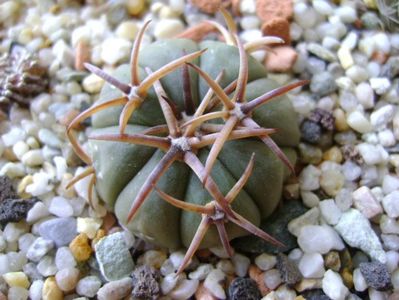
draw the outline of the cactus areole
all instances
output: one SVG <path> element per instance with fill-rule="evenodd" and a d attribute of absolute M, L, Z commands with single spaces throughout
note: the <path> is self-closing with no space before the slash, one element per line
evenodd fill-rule
<path fill-rule="evenodd" d="M 300 142 L 296 116 L 289 100 L 283 93 L 306 83 L 301 81 L 279 88 L 267 75 L 265 68 L 250 55 L 250 47 L 241 43 L 235 34 L 230 34 L 231 45 L 216 41 L 205 41 L 197 43 L 187 39 L 174 39 L 155 42 L 138 51 L 146 24 L 135 41 L 130 64 L 120 65 L 111 76 L 92 65 L 87 65 L 88 69 L 107 81 L 101 92 L 99 99 L 93 106 L 79 115 L 68 127 L 68 135 L 77 153 L 90 167 L 72 182 L 91 174 L 91 181 L 100 197 L 115 214 L 122 225 L 144 239 L 157 245 L 174 249 L 184 246 L 189 249 L 180 270 L 185 267 L 197 249 L 223 245 L 228 254 L 233 254 L 229 241 L 234 238 L 252 233 L 276 244 L 280 243 L 258 228 L 260 222 L 271 214 L 280 200 L 284 180 L 292 170 L 296 157 L 294 148 Z M 73 133 L 79 122 L 92 115 L 92 129 L 89 136 L 89 151 L 85 152 L 78 143 Z"/>

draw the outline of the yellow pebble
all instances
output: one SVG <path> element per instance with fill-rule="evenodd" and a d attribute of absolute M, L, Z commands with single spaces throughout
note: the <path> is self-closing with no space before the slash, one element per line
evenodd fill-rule
<path fill-rule="evenodd" d="M 144 11 L 145 5 L 145 1 L 143 0 L 128 0 L 126 4 L 127 6 L 128 13 L 134 16 L 136 16 L 140 14 Z"/>
<path fill-rule="evenodd" d="M 7 284 L 11 287 L 21 287 L 27 289 L 28 289 L 30 285 L 28 278 L 25 273 L 21 272 L 10 272 L 2 275 Z"/>
<path fill-rule="evenodd" d="M 94 245 L 102 238 L 106 235 L 106 233 L 104 229 L 99 229 L 96 234 L 95 238 L 92 241 L 92 248 L 94 248 Z"/>
<path fill-rule="evenodd" d="M 89 239 L 93 239 L 96 235 L 97 230 L 101 227 L 102 223 L 102 219 L 98 218 L 77 218 L 77 232 L 86 234 Z"/>
<path fill-rule="evenodd" d="M 340 110 L 339 108 L 334 110 L 333 115 L 335 119 L 335 128 L 339 131 L 341 132 L 349 130 L 349 126 L 346 121 L 345 113 L 341 108 Z"/>
<path fill-rule="evenodd" d="M 154 250 L 150 250 L 146 252 L 143 255 L 139 257 L 138 262 L 140 264 L 148 265 L 153 267 L 157 269 L 159 269 L 167 258 L 165 253 L 161 251 Z"/>
<path fill-rule="evenodd" d="M 306 300 L 301 294 L 300 296 L 298 296 L 294 299 L 297 300 Z"/>
<path fill-rule="evenodd" d="M 25 193 L 25 189 L 29 184 L 33 183 L 33 176 L 31 175 L 26 175 L 19 183 L 17 188 L 17 192 L 20 196 L 21 195 L 24 193 Z"/>
<path fill-rule="evenodd" d="M 119 37 L 129 40 L 134 40 L 136 36 L 138 31 L 138 27 L 136 22 L 130 21 L 125 21 L 118 26 L 116 30 L 116 35 Z"/>
<path fill-rule="evenodd" d="M 89 240 L 86 234 L 82 233 L 79 234 L 79 235 L 75 237 L 73 241 L 70 243 L 69 247 L 72 253 L 76 260 L 80 262 L 85 261 L 87 261 L 90 257 L 93 251 L 89 243 Z"/>
<path fill-rule="evenodd" d="M 323 156 L 323 160 L 325 160 L 332 161 L 337 163 L 341 163 L 343 158 L 341 151 L 338 147 L 335 146 L 331 148 L 324 152 Z"/>
<path fill-rule="evenodd" d="M 27 28 L 22 29 L 18 36 L 18 42 L 22 44 L 26 44 L 30 42 L 33 38 L 33 33 L 31 28 L 27 27 Z"/>
<path fill-rule="evenodd" d="M 373 9 L 377 9 L 377 5 L 375 0 L 363 0 L 363 1 L 366 5 L 369 8 Z"/>
<path fill-rule="evenodd" d="M 342 272 L 341 271 L 341 275 L 343 279 L 344 284 L 349 288 L 353 288 L 353 277 L 352 273 L 347 269 L 349 268 L 344 268 Z"/>
<path fill-rule="evenodd" d="M 42 299 L 45 300 L 62 300 L 63 298 L 63 293 L 58 286 L 54 277 L 48 277 L 45 281 L 42 290 Z"/>
<path fill-rule="evenodd" d="M 104 80 L 96 75 L 95 74 L 91 74 L 89 75 L 83 79 L 82 85 L 84 90 L 85 91 L 91 94 L 94 94 L 99 93 L 102 88 L 104 84 Z"/>

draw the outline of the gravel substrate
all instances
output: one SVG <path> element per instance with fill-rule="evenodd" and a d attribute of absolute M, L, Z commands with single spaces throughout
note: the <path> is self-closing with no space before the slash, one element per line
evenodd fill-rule
<path fill-rule="evenodd" d="M 171 0 L 162 2 L 141 0 L 87 1 L 50 0 L 22 1 L 3 1 L 0 5 L 0 53 L 4 55 L 0 63 L 0 96 L 2 100 L 0 119 L 0 299 L 151 299 L 264 299 L 373 299 L 399 299 L 399 146 L 399 34 L 385 28 L 377 9 L 377 0 L 351 1 L 311 1 L 233 0 L 229 7 L 240 29 L 240 38 L 247 43 L 266 34 L 279 36 L 287 43 L 253 53 L 269 70 L 269 76 L 282 85 L 297 79 L 309 79 L 311 84 L 288 94 L 296 111 L 302 133 L 296 177 L 292 176 L 284 188 L 285 203 L 294 211 L 289 220 L 281 215 L 279 222 L 288 228 L 288 232 L 271 232 L 277 236 L 287 236 L 285 253 L 279 253 L 256 240 L 244 240 L 254 244 L 254 253 L 236 253 L 230 258 L 220 249 L 200 250 L 184 274 L 174 275 L 184 257 L 185 249 L 173 252 L 147 244 L 119 226 L 113 215 L 104 208 L 98 198 L 94 197 L 94 208 L 89 206 L 87 190 L 90 178 L 78 182 L 73 189 L 65 189 L 71 178 L 85 169 L 66 138 L 65 127 L 78 113 L 94 103 L 104 83 L 102 79 L 85 71 L 83 64 L 89 62 L 109 71 L 128 60 L 135 35 L 147 19 L 153 20 L 143 38 L 144 45 L 155 40 L 180 36 L 200 39 L 204 37 L 217 38 L 217 34 L 203 20 L 211 19 L 223 22 L 217 10 L 222 1 L 212 0 L 196 1 Z M 17 42 L 36 56 L 39 63 L 47 72 L 40 80 L 34 79 L 28 95 L 21 87 L 27 84 L 18 66 L 26 62 L 10 61 L 9 50 Z M 90 126 L 83 125 L 77 139 L 85 145 Z M 5 76 L 14 73 L 19 74 L 14 81 L 7 81 Z M 17 100 L 31 98 L 29 107 Z M 269 221 L 264 229 L 272 229 L 276 221 Z"/>

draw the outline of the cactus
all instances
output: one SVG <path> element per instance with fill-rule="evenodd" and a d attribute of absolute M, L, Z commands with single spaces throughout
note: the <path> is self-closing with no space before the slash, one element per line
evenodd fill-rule
<path fill-rule="evenodd" d="M 76 117 L 68 127 L 67 133 L 76 152 L 90 167 L 73 179 L 70 185 L 87 176 L 92 175 L 89 199 L 94 185 L 101 198 L 116 215 L 120 223 L 137 235 L 157 245 L 174 249 L 185 245 L 188 250 L 178 273 L 184 269 L 197 249 L 222 245 L 230 256 L 233 252 L 229 243 L 231 239 L 251 233 L 278 245 L 282 244 L 258 228 L 261 221 L 272 213 L 280 200 L 283 182 L 293 168 L 296 156 L 293 148 L 299 143 L 299 132 L 295 114 L 289 100 L 282 94 L 307 82 L 301 81 L 279 88 L 272 80 L 266 78 L 266 69 L 247 53 L 269 42 L 276 42 L 276 38 L 265 38 L 255 43 L 243 45 L 237 37 L 231 18 L 223 11 L 229 31 L 216 24 L 227 42 L 205 41 L 198 43 L 185 39 L 174 39 L 155 42 L 139 52 L 140 45 L 147 22 L 143 27 L 134 42 L 130 64 L 120 66 L 112 76 L 91 65 L 86 65 L 87 69 L 103 78 L 107 83 L 104 87 L 96 104 Z M 74 128 L 91 115 L 93 129 L 89 137 L 90 150 L 86 153 L 74 137 Z"/>

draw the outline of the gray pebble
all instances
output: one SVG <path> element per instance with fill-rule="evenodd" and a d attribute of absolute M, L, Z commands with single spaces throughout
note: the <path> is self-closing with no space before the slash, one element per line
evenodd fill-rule
<path fill-rule="evenodd" d="M 379 291 L 384 291 L 392 288 L 392 285 L 389 272 L 386 265 L 381 263 L 377 261 L 369 262 L 360 263 L 359 267 L 362 274 L 366 281 L 368 286 L 373 288 Z"/>
<path fill-rule="evenodd" d="M 112 281 L 106 284 L 98 290 L 97 297 L 98 300 L 114 300 L 121 299 L 127 296 L 131 290 L 132 288 L 132 280 L 129 276 L 119 280 Z"/>
<path fill-rule="evenodd" d="M 337 86 L 335 82 L 335 78 L 328 72 L 323 72 L 314 75 L 311 80 L 310 87 L 311 91 L 316 94 L 320 96 L 325 96 L 334 92 L 337 90 Z"/>
<path fill-rule="evenodd" d="M 139 267 L 134 270 L 132 275 L 133 285 L 132 296 L 136 298 L 143 299 L 154 299 L 154 300 L 159 298 L 160 291 L 160 287 L 159 283 L 160 279 L 160 272 L 154 268 L 144 265 Z"/>
<path fill-rule="evenodd" d="M 127 246 L 124 237 L 123 233 L 118 232 L 107 236 L 102 239 L 95 245 L 95 249 L 97 261 L 100 267 L 101 272 L 106 280 L 110 281 L 119 279 L 123 278 L 127 276 L 133 271 L 134 263 Z"/>
<path fill-rule="evenodd" d="M 302 279 L 302 277 L 301 273 L 298 268 L 296 263 L 289 259 L 288 256 L 280 252 L 277 256 L 277 262 L 276 267 L 279 271 L 283 282 L 290 286 L 294 285 Z"/>
<path fill-rule="evenodd" d="M 73 239 L 77 235 L 76 224 L 76 218 L 55 218 L 41 223 L 39 229 L 39 234 L 43 237 L 47 239 L 53 240 L 57 247 L 68 245 Z"/>

